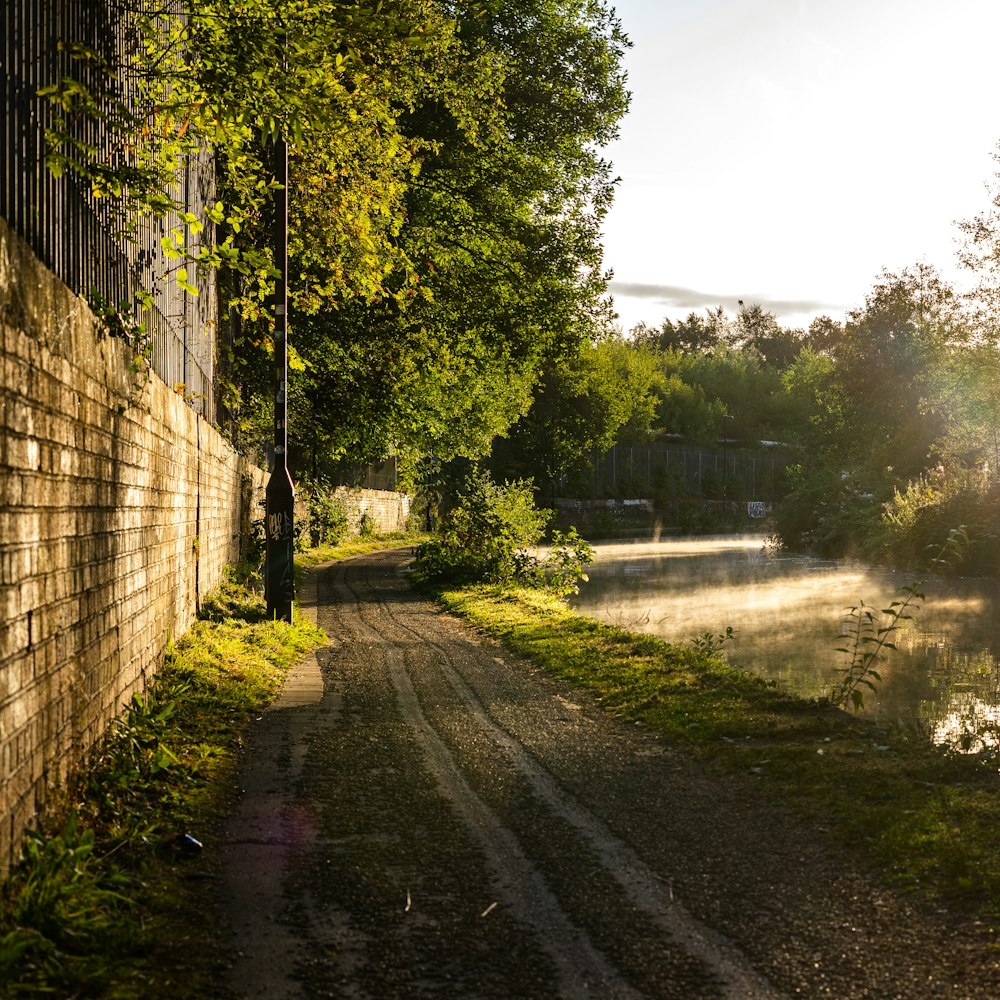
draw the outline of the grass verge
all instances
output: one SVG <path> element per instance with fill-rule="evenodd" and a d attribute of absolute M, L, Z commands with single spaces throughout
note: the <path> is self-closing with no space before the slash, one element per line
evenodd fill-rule
<path fill-rule="evenodd" d="M 342 542 L 310 549 L 295 556 L 296 569 L 300 570 L 330 561 L 367 553 L 391 547 L 415 546 L 432 537 L 430 534 L 418 532 L 399 532 L 370 538 L 362 537 L 346 540 Z"/>
<path fill-rule="evenodd" d="M 238 751 L 250 719 L 276 696 L 288 667 L 326 639 L 322 631 L 299 618 L 292 624 L 267 620 L 263 599 L 230 582 L 203 604 L 202 617 L 168 653 L 165 664 L 143 697 L 135 697 L 50 810 L 40 829 L 27 834 L 20 863 L 0 891 L 0 997 L 212 997 L 211 971 L 219 959 L 210 921 L 197 903 L 197 880 L 211 879 L 197 842 L 228 808 Z"/>
<path fill-rule="evenodd" d="M 991 930 L 1000 917 L 1000 782 L 995 765 L 939 750 L 916 736 L 861 721 L 825 703 L 799 700 L 757 676 L 731 668 L 716 654 L 617 629 L 575 614 L 560 601 L 536 592 L 479 587 L 435 592 L 443 605 L 555 675 L 590 691 L 611 712 L 641 721 L 672 744 L 752 781 L 768 794 L 814 820 L 847 850 L 857 866 L 875 871 L 897 888 L 945 899 L 980 916 Z"/>

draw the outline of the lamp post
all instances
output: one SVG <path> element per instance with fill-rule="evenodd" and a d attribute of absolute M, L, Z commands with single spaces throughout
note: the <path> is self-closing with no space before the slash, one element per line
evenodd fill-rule
<path fill-rule="evenodd" d="M 274 365 L 275 397 L 273 430 L 274 458 L 265 494 L 266 519 L 265 596 L 269 618 L 291 622 L 294 596 L 293 555 L 294 487 L 287 463 L 287 204 L 288 169 L 287 142 L 280 136 L 275 143 L 275 177 L 278 185 L 274 194 L 275 213 L 273 235 L 275 265 L 279 273 L 275 283 L 274 306 Z"/>

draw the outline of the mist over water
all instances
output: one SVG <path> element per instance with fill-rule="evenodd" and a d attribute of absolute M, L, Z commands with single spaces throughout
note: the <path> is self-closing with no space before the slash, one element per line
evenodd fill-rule
<path fill-rule="evenodd" d="M 598 545 L 589 580 L 572 602 L 575 610 L 614 625 L 681 643 L 708 632 L 718 634 L 732 625 L 736 638 L 724 648 L 730 662 L 775 681 L 804 698 L 826 695 L 840 676 L 845 654 L 835 652 L 847 610 L 861 602 L 878 610 L 886 607 L 920 576 L 861 565 L 778 553 L 765 548 L 764 535 L 687 538 L 651 543 Z M 923 588 L 927 600 L 914 608 L 912 621 L 900 623 L 894 649 L 877 668 L 883 679 L 876 693 L 865 692 L 865 715 L 917 728 L 936 741 L 975 751 L 996 740 L 994 731 L 1000 723 L 1000 586 L 995 579 L 929 579 Z"/>

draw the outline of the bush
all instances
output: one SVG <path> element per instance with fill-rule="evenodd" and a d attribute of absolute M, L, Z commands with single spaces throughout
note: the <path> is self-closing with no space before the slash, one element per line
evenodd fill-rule
<path fill-rule="evenodd" d="M 792 489 L 776 510 L 776 532 L 783 546 L 790 551 L 807 551 L 826 557 L 845 557 L 872 558 L 878 546 L 878 540 L 883 531 L 881 499 L 855 476 L 831 466 L 807 471 L 800 466 L 791 468 Z"/>
<path fill-rule="evenodd" d="M 322 545 L 333 545 L 342 541 L 347 534 L 349 526 L 349 520 L 347 507 L 343 499 L 335 493 L 335 489 L 326 479 L 318 478 L 304 483 L 301 488 L 307 509 L 307 520 L 296 528 L 296 550 L 301 551 L 309 547 L 315 548 Z"/>
<path fill-rule="evenodd" d="M 504 584 L 512 582 L 519 569 L 519 554 L 539 543 L 551 512 L 535 508 L 530 481 L 518 481 L 498 485 L 484 472 L 474 469 L 459 488 L 452 504 L 441 516 L 438 538 L 419 546 L 415 567 L 419 577 L 428 580 L 448 579 L 458 582 L 479 581 Z"/>
<path fill-rule="evenodd" d="M 567 533 L 553 531 L 551 547 L 545 559 L 540 561 L 533 556 L 527 555 L 526 559 L 531 561 L 531 565 L 526 565 L 522 571 L 523 581 L 561 597 L 579 592 L 578 583 L 589 579 L 584 569 L 593 561 L 593 548 L 587 540 L 579 536 L 572 526 Z"/>
<path fill-rule="evenodd" d="M 529 551 L 538 545 L 552 512 L 535 508 L 530 480 L 497 485 L 485 472 L 474 469 L 460 486 L 452 503 L 441 516 L 439 537 L 419 546 L 414 569 L 418 580 L 433 582 L 515 584 L 545 588 L 561 595 L 575 592 L 577 580 L 586 578 L 583 569 L 592 560 L 592 548 L 572 528 L 567 534 L 555 533 L 553 546 L 546 558 L 541 561 Z"/>
<path fill-rule="evenodd" d="M 903 491 L 897 490 L 892 500 L 883 505 L 884 536 L 879 556 L 897 564 L 922 567 L 928 551 L 937 546 L 950 529 L 960 524 L 965 526 L 973 544 L 962 565 L 962 573 L 995 574 L 1000 566 L 1000 533 L 996 527 L 1000 510 L 1000 486 L 983 470 L 953 470 L 947 473 L 941 467 L 909 482 Z"/>

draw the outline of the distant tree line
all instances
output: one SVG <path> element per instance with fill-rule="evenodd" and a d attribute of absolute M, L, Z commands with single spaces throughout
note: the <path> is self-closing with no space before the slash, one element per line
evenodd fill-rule
<path fill-rule="evenodd" d="M 592 454 L 614 441 L 641 443 L 671 434 L 693 443 L 737 447 L 764 440 L 787 443 L 794 457 L 786 469 L 785 496 L 777 511 L 775 531 L 788 549 L 916 564 L 955 527 L 965 524 L 973 543 L 963 571 L 997 572 L 1000 564 L 1000 226 L 990 213 L 962 225 L 966 238 L 963 260 L 980 278 L 974 292 L 960 294 L 927 264 L 881 275 L 860 306 L 840 321 L 821 316 L 806 330 L 785 329 L 760 304 L 741 305 L 734 317 L 721 308 L 608 337 L 547 373 L 534 407 L 493 450 L 499 470 L 535 475 L 541 483 L 586 473 Z M 713 483 L 700 491 L 704 497 L 718 492 Z"/>

